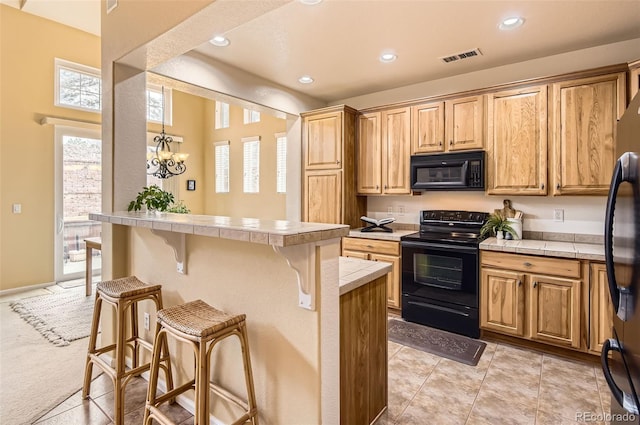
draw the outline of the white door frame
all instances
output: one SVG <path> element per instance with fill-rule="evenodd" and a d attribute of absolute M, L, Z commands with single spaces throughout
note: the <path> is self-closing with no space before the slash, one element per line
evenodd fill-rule
<path fill-rule="evenodd" d="M 68 274 L 64 275 L 64 265 L 63 230 L 64 226 L 63 217 L 63 137 L 68 136 L 95 139 L 100 141 L 102 137 L 99 125 L 95 125 L 95 128 L 84 128 L 60 125 L 54 125 L 54 155 L 55 159 L 54 168 L 54 201 L 55 205 L 54 218 L 54 277 L 56 282 L 84 277 L 84 270 L 76 273 Z"/>

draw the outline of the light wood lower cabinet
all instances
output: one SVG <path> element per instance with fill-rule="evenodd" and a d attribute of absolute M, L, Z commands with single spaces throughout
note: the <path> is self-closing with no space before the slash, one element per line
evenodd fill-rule
<path fill-rule="evenodd" d="M 379 240 L 360 238 L 353 238 L 345 237 L 342 241 L 342 255 L 346 257 L 353 257 L 368 260 L 386 262 L 392 264 L 392 270 L 387 276 L 387 306 L 396 309 L 401 309 L 401 267 L 400 242 Z"/>
<path fill-rule="evenodd" d="M 481 275 L 481 299 L 480 303 L 481 309 L 480 314 L 481 328 L 520 337 L 524 336 L 524 290 L 523 286 L 524 274 L 515 272 L 483 268 Z"/>
<path fill-rule="evenodd" d="M 338 224 L 342 223 L 342 171 L 338 170 L 324 170 L 320 171 L 314 171 L 305 173 L 304 180 L 304 190 L 306 194 L 303 205 L 303 213 L 305 221 L 312 222 Z"/>
<path fill-rule="evenodd" d="M 481 252 L 480 312 L 482 329 L 556 345 L 577 349 L 581 348 L 581 335 L 582 287 L 580 262 L 576 260 L 558 259 L 491 252 Z M 552 276 L 538 273 L 539 270 L 555 271 L 557 275 Z"/>
<path fill-rule="evenodd" d="M 601 352 L 603 342 L 612 336 L 613 316 L 613 309 L 610 295 L 608 287 L 608 282 L 605 265 L 602 263 L 590 263 L 590 327 L 589 350 L 596 354 Z"/>
<path fill-rule="evenodd" d="M 581 286 L 582 282 L 578 280 L 559 278 L 541 275 L 529 275 L 529 283 L 531 290 L 529 300 L 529 316 L 532 339 L 559 345 L 569 346 L 573 348 L 580 348 L 580 341 Z"/>
<path fill-rule="evenodd" d="M 340 297 L 340 423 L 344 425 L 370 425 L 387 405 L 388 394 L 387 387 L 387 323 L 386 300 L 386 280 L 384 276 L 345 294 Z"/>

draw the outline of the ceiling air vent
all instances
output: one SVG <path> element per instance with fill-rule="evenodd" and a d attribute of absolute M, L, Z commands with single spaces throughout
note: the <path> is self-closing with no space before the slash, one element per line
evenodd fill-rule
<path fill-rule="evenodd" d="M 460 60 L 482 55 L 481 51 L 477 48 L 472 50 L 452 55 L 445 56 L 440 58 L 443 62 L 448 63 L 454 62 Z"/>

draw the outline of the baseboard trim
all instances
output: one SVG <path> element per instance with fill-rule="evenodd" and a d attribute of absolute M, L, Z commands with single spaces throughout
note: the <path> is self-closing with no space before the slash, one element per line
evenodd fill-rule
<path fill-rule="evenodd" d="M 56 285 L 55 281 L 51 282 L 32 285 L 13 288 L 2 290 L 0 290 L 0 296 L 11 295 L 31 290 L 43 288 L 51 286 Z"/>

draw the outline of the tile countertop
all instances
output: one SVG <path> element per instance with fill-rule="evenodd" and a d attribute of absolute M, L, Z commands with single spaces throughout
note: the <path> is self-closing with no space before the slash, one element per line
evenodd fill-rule
<path fill-rule="evenodd" d="M 395 230 L 391 233 L 378 231 L 372 232 L 361 232 L 360 229 L 353 229 L 355 230 L 350 230 L 348 236 L 350 237 L 381 240 L 395 241 L 400 242 L 400 238 L 407 235 L 418 232 L 415 230 Z"/>
<path fill-rule="evenodd" d="M 567 242 L 563 242 L 525 239 L 521 240 L 498 240 L 494 237 L 487 239 L 480 243 L 480 249 L 485 250 L 498 251 L 523 254 L 527 254 L 556 257 L 582 259 L 587 260 L 604 261 L 604 246 L 601 244 L 594 244 Z"/>
<path fill-rule="evenodd" d="M 296 222 L 281 220 L 270 220 L 247 218 L 185 214 L 162 213 L 161 215 L 151 215 L 144 212 L 115 212 L 111 213 L 89 214 L 89 219 L 98 221 L 127 226 L 147 228 L 155 230 L 235 240 L 282 247 L 343 237 L 348 234 L 349 226 L 317 223 Z"/>
<path fill-rule="evenodd" d="M 349 292 L 391 272 L 392 268 L 391 263 L 372 261 L 348 257 L 339 257 L 339 294 L 342 295 Z"/>

